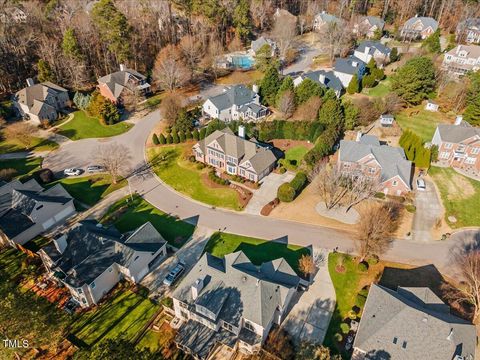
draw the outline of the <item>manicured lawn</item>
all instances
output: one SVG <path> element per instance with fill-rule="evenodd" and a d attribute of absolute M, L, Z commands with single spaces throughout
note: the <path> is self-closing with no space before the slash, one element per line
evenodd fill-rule
<path fill-rule="evenodd" d="M 26 147 L 17 140 L 16 139 L 6 140 L 0 140 L 0 154 L 2 154 L 14 152 L 27 151 L 27 147 L 30 152 L 31 151 L 50 151 L 56 149 L 59 145 L 55 142 L 51 141 L 47 139 L 36 137 L 30 137 L 28 146 Z"/>
<path fill-rule="evenodd" d="M 238 194 L 235 190 L 225 187 L 210 188 L 204 180 L 208 178 L 209 168 L 197 169 L 197 164 L 191 162 L 185 158 L 189 155 L 192 143 L 186 143 L 188 144 L 172 145 L 152 148 L 148 150 L 148 158 L 152 165 L 155 172 L 163 181 L 176 190 L 194 199 L 213 206 L 241 210 Z"/>
<path fill-rule="evenodd" d="M 362 90 L 362 93 L 372 97 L 382 97 L 388 94 L 391 90 L 391 86 L 390 79 L 386 78 L 375 86 L 376 87 L 370 88 L 366 88 Z"/>
<path fill-rule="evenodd" d="M 480 223 L 480 182 L 469 178 L 458 173 L 454 170 L 450 168 L 431 167 L 429 173 L 433 178 L 440 192 L 440 196 L 443 204 L 446 210 L 445 218 L 448 224 L 453 228 L 458 228 L 468 226 L 478 226 Z M 448 221 L 448 216 L 454 216 L 458 221 L 454 223 Z"/>
<path fill-rule="evenodd" d="M 128 123 L 122 122 L 112 125 L 104 125 L 96 118 L 88 117 L 85 112 L 81 111 L 74 112 L 74 118 L 59 127 L 59 131 L 58 133 L 73 140 L 77 140 L 87 138 L 96 138 L 116 136 L 129 130 L 133 125 Z"/>
<path fill-rule="evenodd" d="M 165 213 L 157 209 L 143 199 L 139 197 L 134 198 L 133 202 L 127 202 L 128 198 L 120 200 L 112 206 L 102 220 L 105 223 L 113 223 L 118 230 L 122 233 L 133 230 L 144 224 L 148 220 L 170 244 L 180 248 L 185 242 L 194 233 L 195 226 L 180 220 Z"/>
<path fill-rule="evenodd" d="M 161 326 L 159 331 L 147 330 L 136 346 L 137 349 L 141 349 L 145 348 L 149 349 L 152 353 L 156 353 L 167 347 L 174 350 L 173 354 L 168 358 L 171 360 L 175 360 L 192 359 L 187 355 L 186 355 L 175 347 L 172 343 L 175 336 L 175 331 L 167 324 L 165 323 Z"/>
<path fill-rule="evenodd" d="M 128 340 L 132 340 L 157 311 L 159 307 L 146 298 L 129 290 L 118 290 L 111 298 L 94 310 L 81 315 L 71 326 L 70 333 L 74 340 L 85 346 L 91 346 L 102 340 L 109 339 L 116 339 L 120 338 Z"/>
<path fill-rule="evenodd" d="M 235 71 L 230 74 L 223 77 L 217 79 L 215 83 L 221 85 L 228 85 L 243 84 L 247 85 L 252 84 L 259 80 L 263 78 L 263 73 L 258 70 L 250 70 L 248 71 Z"/>
<path fill-rule="evenodd" d="M 308 152 L 308 148 L 307 147 L 302 145 L 298 145 L 289 149 L 285 152 L 285 159 L 281 161 L 284 167 L 288 170 L 293 171 L 297 169 L 306 153 Z"/>
<path fill-rule="evenodd" d="M 210 253 L 215 256 L 220 257 L 238 251 L 243 251 L 252 262 L 257 265 L 279 258 L 283 257 L 296 272 L 299 273 L 298 266 L 298 261 L 303 254 L 309 254 L 310 249 L 296 245 L 288 245 L 278 242 L 254 238 L 233 234 L 216 232 L 209 240 L 205 247 L 205 251 Z"/>
<path fill-rule="evenodd" d="M 111 177 L 108 175 L 94 175 L 92 176 L 78 177 L 64 178 L 53 182 L 47 185 L 50 187 L 58 183 L 60 183 L 71 196 L 81 203 L 91 206 L 95 205 L 98 202 L 112 192 L 127 185 L 126 180 L 121 180 L 116 185 L 112 184 Z"/>
<path fill-rule="evenodd" d="M 438 123 L 444 123 L 448 122 L 448 116 L 440 112 L 431 112 L 424 109 L 423 105 L 420 105 L 414 108 L 406 109 L 396 115 L 395 119 L 403 130 L 410 130 L 422 138 L 423 142 L 431 141 Z M 418 111 L 418 115 L 414 113 Z"/>
<path fill-rule="evenodd" d="M 28 176 L 29 175 L 40 169 L 44 158 L 38 157 L 32 158 L 13 159 L 7 160 L 0 160 L 0 169 L 16 169 L 16 174 L 14 174 L 14 177 Z"/>

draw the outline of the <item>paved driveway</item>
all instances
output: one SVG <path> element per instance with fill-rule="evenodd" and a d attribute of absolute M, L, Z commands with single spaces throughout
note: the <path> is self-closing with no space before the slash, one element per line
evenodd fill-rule
<path fill-rule="evenodd" d="M 296 342 L 306 341 L 319 344 L 322 344 L 332 316 L 335 307 L 336 297 L 335 292 L 328 270 L 328 250 L 324 249 L 315 249 L 315 257 L 317 260 L 318 271 L 315 276 L 313 282 L 307 291 L 302 293 L 288 315 L 283 324 L 284 328 L 293 336 Z"/>
<path fill-rule="evenodd" d="M 270 173 L 266 178 L 262 179 L 261 187 L 253 192 L 253 196 L 245 209 L 245 212 L 250 214 L 259 215 L 261 210 L 263 206 L 277 197 L 277 190 L 279 186 L 285 182 L 290 182 L 294 177 L 294 173 L 287 172 L 283 174 Z"/>
<path fill-rule="evenodd" d="M 412 235 L 412 239 L 415 241 L 432 241 L 431 231 L 434 227 L 436 223 L 442 216 L 443 209 L 434 185 L 431 181 L 429 181 L 424 178 L 426 185 L 426 191 L 416 191 L 415 203 L 416 209 L 413 222 Z"/>

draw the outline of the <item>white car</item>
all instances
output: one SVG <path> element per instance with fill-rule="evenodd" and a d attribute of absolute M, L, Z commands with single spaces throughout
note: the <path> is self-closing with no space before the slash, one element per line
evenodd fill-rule
<path fill-rule="evenodd" d="M 105 170 L 106 169 L 102 166 L 98 165 L 91 165 L 87 167 L 87 172 L 89 173 L 93 173 L 104 172 Z"/>
<path fill-rule="evenodd" d="M 424 180 L 422 179 L 417 179 L 416 183 L 417 185 L 417 190 L 421 191 L 425 191 L 426 189 L 426 184 Z"/>
<path fill-rule="evenodd" d="M 77 176 L 81 174 L 82 172 L 82 170 L 77 168 L 68 168 L 64 170 L 64 175 L 69 176 Z"/>

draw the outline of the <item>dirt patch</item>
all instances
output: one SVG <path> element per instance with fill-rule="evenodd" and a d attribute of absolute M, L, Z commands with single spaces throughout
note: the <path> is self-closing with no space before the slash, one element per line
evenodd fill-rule
<path fill-rule="evenodd" d="M 401 215 L 401 219 L 397 230 L 393 236 L 399 239 L 405 239 L 407 236 L 407 234 L 411 233 L 413 223 L 414 213 L 411 213 L 405 210 L 402 210 Z"/>
<path fill-rule="evenodd" d="M 309 150 L 314 147 L 314 146 L 315 145 L 308 141 L 300 140 L 279 139 L 278 139 L 276 139 L 272 140 L 272 142 L 275 147 L 284 151 L 286 151 L 294 147 L 299 146 L 304 146 Z"/>

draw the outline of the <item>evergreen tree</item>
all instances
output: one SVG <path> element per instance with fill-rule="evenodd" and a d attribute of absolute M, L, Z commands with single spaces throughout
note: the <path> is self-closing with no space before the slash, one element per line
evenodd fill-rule
<path fill-rule="evenodd" d="M 275 105 L 276 95 L 280 86 L 280 82 L 279 76 L 278 69 L 273 66 L 269 66 L 260 85 L 260 95 L 264 103 L 271 106 Z"/>
<path fill-rule="evenodd" d="M 319 122 L 327 126 L 332 125 L 336 127 L 342 127 L 344 123 L 344 116 L 341 104 L 338 100 L 327 100 L 320 109 L 319 114 Z"/>
<path fill-rule="evenodd" d="M 324 91 L 321 85 L 306 77 L 295 89 L 295 100 L 298 105 L 305 103 L 309 99 L 314 96 L 323 97 Z"/>
<path fill-rule="evenodd" d="M 265 44 L 256 52 L 255 57 L 255 64 L 256 68 L 263 72 L 265 72 L 268 68 L 270 65 L 272 61 L 272 49 L 270 45 L 269 44 Z"/>
<path fill-rule="evenodd" d="M 199 134 L 200 136 L 199 135 L 200 140 L 204 139 L 206 136 L 206 129 L 205 127 L 201 129 Z"/>
<path fill-rule="evenodd" d="M 374 86 L 376 82 L 375 77 L 373 74 L 368 74 L 364 76 L 363 75 L 362 82 L 362 87 L 365 88 L 370 88 Z"/>
<path fill-rule="evenodd" d="M 280 106 L 279 101 L 280 103 L 283 94 L 287 91 L 291 91 L 292 95 L 294 92 L 294 87 L 293 80 L 290 76 L 286 76 L 283 80 L 281 86 L 280 86 L 276 96 L 276 105 L 278 109 Z"/>
<path fill-rule="evenodd" d="M 38 70 L 38 80 L 41 82 L 49 81 L 51 82 L 55 82 L 55 76 L 51 68 L 50 64 L 46 61 L 42 59 L 40 59 L 37 64 Z"/>
<path fill-rule="evenodd" d="M 120 120 L 120 113 L 119 113 L 117 108 L 113 103 L 109 101 L 105 101 L 105 102 L 100 112 L 100 115 L 102 120 L 105 124 L 112 125 L 116 123 Z"/>
<path fill-rule="evenodd" d="M 154 133 L 152 136 L 152 141 L 154 144 L 155 145 L 159 145 L 159 140 L 158 136 Z"/>
<path fill-rule="evenodd" d="M 234 10 L 233 15 L 233 22 L 236 32 L 240 39 L 245 40 L 249 36 L 251 31 L 251 27 L 249 11 L 249 3 L 245 0 L 239 0 L 237 5 Z"/>
<path fill-rule="evenodd" d="M 360 111 L 353 103 L 349 101 L 345 101 L 343 105 L 344 109 L 345 119 L 345 129 L 348 130 L 352 130 L 356 127 L 357 123 L 357 121 Z"/>
<path fill-rule="evenodd" d="M 190 131 L 186 131 L 185 133 L 185 137 L 187 141 L 192 139 L 192 132 Z"/>
<path fill-rule="evenodd" d="M 324 94 L 322 98 L 322 99 L 324 102 L 328 100 L 336 100 L 337 98 L 337 97 L 333 89 L 328 89 Z"/>
<path fill-rule="evenodd" d="M 180 141 L 180 139 L 177 132 L 175 131 L 174 133 L 172 130 L 172 141 L 174 144 L 178 144 Z"/>
<path fill-rule="evenodd" d="M 369 74 L 372 74 L 372 71 L 377 67 L 375 59 L 372 57 L 368 63 L 367 66 L 367 70 Z"/>
<path fill-rule="evenodd" d="M 436 53 L 440 53 L 441 51 L 440 36 L 440 29 L 438 28 L 435 32 L 425 39 L 422 44 L 422 47 L 427 49 L 429 52 Z"/>
<path fill-rule="evenodd" d="M 173 138 L 171 133 L 167 134 L 166 140 L 166 144 L 172 144 L 173 142 Z"/>
<path fill-rule="evenodd" d="M 352 94 L 360 92 L 360 88 L 357 74 L 354 74 L 346 90 L 348 94 Z"/>
<path fill-rule="evenodd" d="M 473 125 L 480 126 L 480 72 L 473 72 L 468 75 L 469 84 L 468 85 L 465 111 L 463 115 L 466 121 Z"/>
<path fill-rule="evenodd" d="M 166 144 L 167 141 L 163 133 L 160 133 L 159 138 L 159 143 L 162 145 Z"/>
<path fill-rule="evenodd" d="M 92 97 L 88 94 L 84 94 L 80 92 L 76 92 L 73 98 L 73 103 L 75 104 L 78 109 L 85 110 L 89 105 L 91 98 Z"/>
<path fill-rule="evenodd" d="M 185 142 L 186 138 L 185 132 L 181 130 L 178 133 L 179 138 L 179 142 L 181 143 Z"/>
<path fill-rule="evenodd" d="M 409 60 L 401 67 L 397 71 L 391 78 L 392 80 L 392 90 L 398 94 L 403 100 L 409 104 L 414 105 L 421 103 L 421 101 L 427 98 L 430 93 L 434 90 L 435 84 L 435 68 L 431 59 L 427 57 L 416 57 Z"/>
<path fill-rule="evenodd" d="M 82 60 L 83 59 L 83 55 L 74 32 L 73 28 L 67 28 L 63 36 L 62 47 L 63 53 L 67 56 L 71 57 L 78 60 Z"/>
<path fill-rule="evenodd" d="M 390 55 L 390 60 L 391 62 L 395 62 L 399 60 L 399 56 L 397 47 L 393 47 L 391 50 Z"/>
<path fill-rule="evenodd" d="M 187 132 L 185 131 L 190 131 L 193 127 L 193 123 L 192 119 L 186 109 L 182 109 L 179 114 L 176 120 L 175 121 L 175 126 L 177 130 Z"/>
<path fill-rule="evenodd" d="M 200 135 L 198 129 L 195 128 L 193 131 L 193 139 L 198 141 L 200 139 Z"/>
<path fill-rule="evenodd" d="M 383 80 L 385 76 L 384 71 L 383 69 L 378 68 L 374 68 L 371 74 L 375 79 L 379 81 Z"/>

